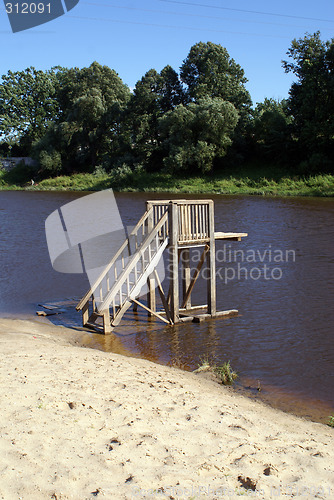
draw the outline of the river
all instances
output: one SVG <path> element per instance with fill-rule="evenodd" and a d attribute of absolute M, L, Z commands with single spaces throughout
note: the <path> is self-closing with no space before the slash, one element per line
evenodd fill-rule
<path fill-rule="evenodd" d="M 248 237 L 239 242 L 217 242 L 217 292 L 218 310 L 239 309 L 239 315 L 233 318 L 207 321 L 199 324 L 185 324 L 169 327 L 140 313 L 136 316 L 128 311 L 117 338 L 118 351 L 120 344 L 135 355 L 158 362 L 193 369 L 206 357 L 220 364 L 229 359 L 232 367 L 239 373 L 239 389 L 254 397 L 262 399 L 275 406 L 323 422 L 334 409 L 334 200 L 319 198 L 278 198 L 243 196 L 201 196 L 214 199 L 216 231 L 248 232 Z M 45 220 L 50 213 L 62 205 L 88 193 L 15 191 L 0 193 L 0 316 L 31 318 L 35 313 L 39 303 L 62 302 L 69 313 L 57 316 L 57 321 L 74 326 L 80 325 L 80 314 L 74 313 L 73 304 L 90 287 L 85 275 L 62 274 L 53 270 L 49 258 L 44 227 Z M 146 199 L 192 198 L 190 196 L 176 196 L 147 193 L 116 193 L 117 202 L 124 226 L 134 225 L 143 213 Z M 96 348 L 113 351 L 116 337 L 106 337 L 96 334 L 86 334 L 86 344 Z M 206 289 L 200 281 L 194 289 L 193 303 L 203 303 Z"/>

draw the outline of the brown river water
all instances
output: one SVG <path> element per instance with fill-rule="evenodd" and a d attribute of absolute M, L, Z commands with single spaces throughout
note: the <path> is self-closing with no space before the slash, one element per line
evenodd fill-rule
<path fill-rule="evenodd" d="M 165 364 L 179 366 L 186 369 L 196 369 L 205 356 L 218 364 L 230 360 L 232 367 L 240 374 L 237 389 L 252 397 L 261 399 L 276 407 L 325 423 L 329 415 L 334 413 L 334 199 L 306 198 L 275 198 L 248 196 L 196 196 L 196 198 L 212 198 L 215 203 L 215 231 L 248 232 L 248 237 L 239 242 L 217 242 L 217 310 L 238 309 L 240 315 L 227 319 L 211 320 L 198 324 L 189 323 L 170 327 L 154 319 L 148 319 L 143 310 L 135 314 L 130 310 L 115 335 L 107 336 L 86 332 L 84 336 L 84 344 L 98 349 L 126 353 Z M 0 192 L 0 316 L 32 318 L 41 303 L 58 303 L 65 308 L 64 314 L 49 317 L 55 322 L 76 328 L 80 327 L 81 315 L 75 312 L 74 305 L 90 286 L 85 275 L 63 274 L 53 270 L 49 258 L 44 229 L 44 221 L 50 213 L 64 204 L 88 193 L 44 192 Z M 127 226 L 135 225 L 144 212 L 146 199 L 186 198 L 184 196 L 143 193 L 117 193 L 116 197 L 123 223 Z M 192 300 L 194 304 L 205 304 L 206 293 L 204 280 L 199 280 L 194 289 Z"/>

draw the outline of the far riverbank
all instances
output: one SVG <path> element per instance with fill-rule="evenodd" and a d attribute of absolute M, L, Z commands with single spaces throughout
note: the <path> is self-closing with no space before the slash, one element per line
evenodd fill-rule
<path fill-rule="evenodd" d="M 103 169 L 98 169 L 93 173 L 79 173 L 68 176 L 60 176 L 39 181 L 38 178 L 33 179 L 11 172 L 0 171 L 0 190 L 23 190 L 60 191 L 98 191 L 111 188 L 115 191 L 124 192 L 144 192 L 201 194 L 248 195 L 275 196 L 299 196 L 334 197 L 334 175 L 328 174 L 322 174 L 307 176 L 290 175 L 284 171 L 273 168 L 258 167 L 253 169 L 235 169 L 228 172 L 197 176 L 178 176 L 168 173 L 149 173 L 142 170 L 132 170 L 128 168 L 120 168 L 107 174 Z"/>

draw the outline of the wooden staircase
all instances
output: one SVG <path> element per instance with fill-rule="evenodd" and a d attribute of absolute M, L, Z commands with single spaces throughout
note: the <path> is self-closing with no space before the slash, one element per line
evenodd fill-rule
<path fill-rule="evenodd" d="M 156 268 L 168 243 L 168 210 L 163 213 L 155 224 L 152 206 L 145 213 L 109 263 L 76 307 L 77 311 L 82 311 L 83 319 L 83 325 L 99 330 L 103 329 L 104 333 L 110 332 L 114 326 L 118 325 L 125 313 L 132 303 L 147 308 L 137 300 L 143 287 L 153 272 L 157 275 Z M 169 322 L 154 311 L 150 311 L 164 321 Z"/>
<path fill-rule="evenodd" d="M 108 333 L 119 324 L 124 314 L 133 303 L 135 309 L 139 306 L 145 309 L 149 314 L 170 325 L 187 321 L 199 322 L 205 319 L 231 316 L 237 314 L 238 310 L 216 311 L 216 278 L 215 245 L 216 240 L 239 241 L 248 233 L 215 232 L 214 215 L 214 205 L 212 200 L 178 200 L 154 200 L 146 202 L 146 211 L 140 220 L 92 286 L 75 308 L 82 311 L 83 325 Z M 205 277 L 207 293 L 207 304 L 193 305 L 191 295 L 205 262 Z M 166 296 L 156 269 L 167 245 L 169 250 L 168 255 L 168 268 L 169 290 Z M 201 256 L 194 273 L 190 266 L 190 251 L 193 247 L 202 248 Z M 147 305 L 141 303 L 138 299 L 146 282 L 148 286 L 148 296 Z M 164 310 L 156 311 L 155 291 L 158 291 Z M 181 284 L 179 280 L 179 270 L 180 266 L 182 271 Z M 182 300 L 180 305 L 179 289 L 182 288 Z M 196 313 L 202 310 L 207 312 Z"/>

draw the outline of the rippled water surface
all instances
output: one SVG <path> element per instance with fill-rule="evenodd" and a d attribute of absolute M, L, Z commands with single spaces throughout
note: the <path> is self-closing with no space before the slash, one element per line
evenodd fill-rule
<path fill-rule="evenodd" d="M 250 388 L 249 393 L 267 400 L 276 406 L 324 421 L 334 408 L 334 199 L 269 198 L 242 196 L 213 196 L 215 204 L 215 217 L 216 231 L 234 231 L 247 232 L 249 236 L 240 242 L 217 242 L 217 290 L 218 310 L 237 308 L 240 316 L 196 324 L 191 323 L 168 327 L 155 320 L 148 320 L 145 314 L 128 312 L 117 337 L 87 334 L 86 342 L 93 347 L 109 350 L 129 351 L 137 355 L 163 363 L 174 364 L 190 369 L 196 368 L 201 358 L 208 356 L 219 364 L 229 359 L 233 368 L 239 372 L 242 385 Z M 26 315 L 35 314 L 37 303 L 61 301 L 70 305 L 76 297 L 83 295 L 89 286 L 85 276 L 61 274 L 53 271 L 49 259 L 44 232 L 44 220 L 54 209 L 86 193 L 0 192 L 0 315 Z M 167 197 L 149 193 L 129 194 L 116 194 L 124 225 L 134 225 L 145 210 L 145 200 Z M 206 295 L 204 279 L 195 286 L 192 303 L 204 304 Z M 69 306 L 69 313 L 60 320 L 80 325 L 80 318 Z"/>

